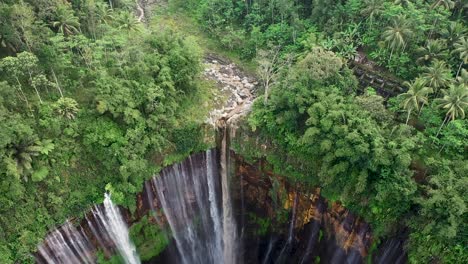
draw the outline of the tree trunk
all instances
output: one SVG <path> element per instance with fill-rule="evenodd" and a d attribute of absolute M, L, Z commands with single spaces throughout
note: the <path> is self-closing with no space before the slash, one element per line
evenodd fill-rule
<path fill-rule="evenodd" d="M 267 81 L 265 85 L 264 99 L 264 103 L 266 106 L 268 98 L 269 86 L 269 81 Z"/>
<path fill-rule="evenodd" d="M 390 62 L 391 59 L 394 51 L 394 47 L 392 47 L 391 52 L 389 59 Z"/>
<path fill-rule="evenodd" d="M 445 144 L 444 144 L 439 151 L 438 154 L 440 154 L 446 146 Z"/>
<path fill-rule="evenodd" d="M 33 87 L 38 97 L 41 104 L 43 103 L 42 99 L 38 90 L 36 86 L 33 82 L 32 75 L 30 71 L 28 71 L 29 73 L 31 84 Z"/>
<path fill-rule="evenodd" d="M 408 125 L 408 124 L 410 117 L 412 109 L 411 111 L 411 108 L 408 112 L 408 113 L 406 121 L 406 125 Z"/>
<path fill-rule="evenodd" d="M 464 63 L 463 59 L 458 68 L 458 70 L 456 75 L 456 79 L 458 77 L 462 67 Z"/>
<path fill-rule="evenodd" d="M 57 88 L 62 98 L 63 98 L 63 94 L 60 86 L 58 82 L 58 80 L 56 76 L 55 72 L 52 68 L 52 74 L 54 78 L 55 82 L 57 86 Z"/>
<path fill-rule="evenodd" d="M 418 118 L 421 114 L 422 110 L 425 105 L 424 102 L 421 106 L 420 111 L 419 109 Z"/>
<path fill-rule="evenodd" d="M 22 89 L 22 86 L 18 78 L 18 77 L 15 76 L 15 78 L 18 84 L 18 88 L 22 96 L 23 97 L 27 107 L 31 112 L 32 114 L 32 109 L 30 107 L 29 102 L 27 98 Z"/>
<path fill-rule="evenodd" d="M 433 27 L 430 32 L 428 39 L 430 39 L 431 38 L 436 25 L 438 22 L 438 18 L 436 18 L 434 22 Z"/>
<path fill-rule="evenodd" d="M 437 134 L 436 135 L 437 138 L 438 136 L 441 131 L 441 129 L 442 129 L 444 125 L 447 121 L 449 117 L 447 114 L 446 116 L 438 130 Z"/>

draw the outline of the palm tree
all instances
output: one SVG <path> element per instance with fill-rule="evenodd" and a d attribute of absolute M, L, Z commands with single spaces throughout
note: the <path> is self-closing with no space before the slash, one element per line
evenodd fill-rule
<path fill-rule="evenodd" d="M 462 68 L 461 73 L 456 79 L 458 84 L 460 85 L 464 85 L 468 87 L 468 70 L 467 72 L 464 68 L 463 70 Z"/>
<path fill-rule="evenodd" d="M 414 110 L 420 111 L 424 105 L 428 103 L 427 95 L 432 92 L 431 88 L 426 86 L 426 82 L 421 78 L 417 78 L 412 82 L 405 82 L 404 84 L 409 88 L 407 92 L 397 96 L 403 99 L 401 105 L 408 113 L 406 121 L 407 125 L 413 109 Z"/>
<path fill-rule="evenodd" d="M 410 2 L 410 0 L 394 0 L 394 4 L 398 5 L 402 5 L 407 6 Z"/>
<path fill-rule="evenodd" d="M 57 10 L 56 17 L 56 21 L 52 22 L 52 26 L 58 28 L 61 33 L 65 35 L 69 35 L 74 34 L 79 32 L 79 28 L 80 24 L 78 18 L 74 16 L 73 12 L 71 9 L 67 8 L 64 6 L 59 6 Z"/>
<path fill-rule="evenodd" d="M 431 5 L 431 9 L 437 8 L 437 7 L 441 6 L 446 9 L 449 10 L 453 9 L 455 6 L 455 2 L 451 0 L 437 0 Z"/>
<path fill-rule="evenodd" d="M 458 22 L 453 21 L 448 24 L 448 26 L 442 31 L 442 35 L 447 42 L 450 48 L 457 40 L 459 40 L 460 36 L 463 36 L 466 30 L 463 24 Z"/>
<path fill-rule="evenodd" d="M 118 24 L 119 24 L 118 28 L 121 29 L 127 30 L 128 32 L 133 31 L 139 31 L 139 27 L 138 29 L 139 23 L 137 19 L 136 19 L 134 15 L 129 12 L 125 12 L 121 13 L 117 20 Z"/>
<path fill-rule="evenodd" d="M 390 58 L 392 57 L 394 50 L 404 49 L 406 45 L 408 40 L 412 36 L 412 31 L 408 22 L 404 17 L 400 16 L 392 22 L 392 26 L 388 26 L 382 35 L 385 41 L 391 49 L 391 53 Z"/>
<path fill-rule="evenodd" d="M 440 89 L 445 87 L 448 86 L 452 78 L 451 72 L 444 61 L 441 61 L 434 59 L 430 67 L 424 67 L 425 72 L 422 75 L 423 78 L 430 87 L 436 92 Z"/>
<path fill-rule="evenodd" d="M 443 96 L 442 98 L 436 99 L 436 104 L 437 102 L 439 108 L 446 110 L 446 114 L 441 126 L 438 131 L 436 137 L 437 137 L 439 133 L 444 124 L 459 117 L 463 119 L 465 116 L 465 110 L 468 106 L 468 87 L 464 85 L 457 85 L 453 84 L 446 90 L 442 90 Z"/>
<path fill-rule="evenodd" d="M 448 55 L 446 49 L 446 45 L 444 41 L 439 39 L 435 40 L 429 40 L 427 41 L 425 46 L 424 47 L 420 47 L 416 50 L 420 55 L 418 59 L 415 61 L 419 64 L 425 64 L 430 62 L 434 59 L 443 59 Z"/>
<path fill-rule="evenodd" d="M 9 155 L 13 160 L 16 166 L 16 170 L 18 174 L 23 176 L 26 181 L 28 176 L 32 169 L 32 160 L 34 156 L 39 156 L 41 149 L 40 143 L 37 139 L 33 138 L 27 138 L 22 140 L 18 143 L 12 146 L 9 150 Z"/>
<path fill-rule="evenodd" d="M 108 24 L 109 23 L 115 19 L 113 15 L 113 9 L 108 6 L 107 4 L 103 3 L 97 3 L 96 5 L 97 7 L 97 11 L 96 9 L 98 19 L 100 23 L 104 24 Z"/>
<path fill-rule="evenodd" d="M 467 63 L 468 63 L 468 39 L 465 37 L 461 37 L 454 45 L 454 52 L 458 52 L 461 60 L 463 61 L 461 62 L 457 72 L 457 78 L 459 74 L 462 66 Z"/>
<path fill-rule="evenodd" d="M 63 98 L 58 99 L 54 106 L 53 106 L 58 114 L 63 117 L 71 120 L 75 118 L 75 116 L 79 109 L 78 108 L 78 104 L 74 99 L 65 97 L 61 97 Z"/>
<path fill-rule="evenodd" d="M 369 25 L 372 26 L 375 17 L 382 13 L 383 9 L 383 5 L 384 1 L 382 0 L 365 0 L 364 2 L 364 6 L 365 6 L 361 11 L 360 13 L 365 16 L 367 16 L 368 22 L 369 20 Z"/>

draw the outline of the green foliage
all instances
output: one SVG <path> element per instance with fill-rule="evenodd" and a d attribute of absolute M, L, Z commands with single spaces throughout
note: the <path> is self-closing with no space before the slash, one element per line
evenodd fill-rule
<path fill-rule="evenodd" d="M 164 161 L 164 156 L 176 153 L 182 156 L 202 147 L 203 134 L 199 127 L 206 111 L 198 106 L 207 98 L 199 96 L 202 87 L 199 78 L 201 52 L 194 41 L 169 30 L 145 28 L 133 16 L 135 2 L 129 0 L 108 1 L 3 1 L 0 5 L 0 114 L 0 215 L 0 258 L 4 262 L 31 263 L 36 246 L 49 230 L 71 217 L 80 217 L 92 204 L 101 202 L 104 191 L 111 191 L 116 202 L 134 211 L 136 207 L 135 194 L 141 190 L 144 181 L 153 175 Z M 200 113 L 193 114 L 195 107 Z M 119 261 L 117 257 L 111 261 Z"/>
<path fill-rule="evenodd" d="M 413 263 L 425 262 L 435 257 L 447 263 L 461 262 L 468 260 L 468 255 L 466 250 L 467 238 L 465 233 L 467 226 L 466 220 L 467 214 L 467 190 L 468 182 L 466 177 L 468 168 L 465 160 L 455 160 L 451 161 L 443 159 L 444 160 L 431 160 L 427 163 L 432 164 L 431 169 L 435 170 L 429 181 L 429 185 L 424 188 L 425 195 L 416 200 L 420 208 L 418 214 L 420 215 L 409 222 L 414 232 L 410 235 L 410 245 L 413 250 L 410 253 L 410 261 Z"/>
<path fill-rule="evenodd" d="M 130 236 L 132 240 L 135 244 L 140 258 L 144 261 L 149 260 L 153 257 L 159 255 L 167 246 L 169 242 L 167 234 L 165 230 L 160 230 L 157 224 L 148 216 L 144 216 L 139 222 L 132 225 L 130 229 Z"/>
<path fill-rule="evenodd" d="M 252 213 L 248 213 L 248 218 L 249 222 L 251 222 L 256 225 L 256 228 L 254 228 L 255 232 L 254 230 L 256 236 L 262 236 L 267 235 L 270 230 L 271 220 L 267 218 L 258 217 L 258 216 Z"/>
<path fill-rule="evenodd" d="M 31 177 L 33 182 L 38 182 L 43 180 L 49 173 L 48 169 L 46 167 L 42 167 L 33 172 L 33 173 Z"/>
<path fill-rule="evenodd" d="M 247 60 L 254 58 L 271 44 L 280 47 L 279 58 L 296 62 L 290 67 L 271 66 L 279 72 L 271 86 L 269 100 L 256 101 L 249 123 L 259 138 L 251 145 L 234 142 L 253 159 L 264 156 L 277 172 L 288 175 L 290 180 L 322 187 L 323 195 L 332 200 L 338 199 L 372 224 L 376 235 L 387 234 L 399 225 L 397 220 L 407 216 L 411 231 L 409 247 L 410 260 L 414 262 L 435 259 L 447 263 L 463 262 L 466 258 L 466 193 L 466 69 L 466 8 L 460 2 L 446 1 L 313 0 L 303 1 L 177 0 L 175 5 L 186 9 L 220 45 Z M 200 106 L 204 97 L 198 77 L 201 54 L 193 40 L 163 27 L 143 27 L 133 15 L 135 1 L 130 0 L 102 1 L 3 1 L 0 5 L 0 169 L 0 259 L 5 262 L 32 263 L 31 254 L 49 229 L 69 217 L 78 216 L 92 204 L 101 201 L 104 190 L 112 192 L 116 201 L 132 210 L 136 208 L 134 196 L 141 189 L 142 183 L 164 164 L 181 159 L 190 152 L 202 148 L 203 132 L 199 125 L 203 116 Z M 358 82 L 347 65 L 359 52 L 367 55 L 376 70 L 411 81 L 413 88 L 398 98 L 389 100 L 387 110 L 383 98 L 370 94 L 354 96 Z M 159 241 L 155 244 L 137 243 L 145 256 L 156 254 L 167 241 L 148 221 L 135 227 L 134 236 Z M 418 130 L 396 123 L 391 112 L 398 112 L 401 101 Z M 416 160 L 426 160 L 414 175 L 409 166 Z M 287 212 L 279 210 L 279 218 L 287 219 Z M 119 262 L 119 255 L 108 261 Z M 430 96 L 427 87 L 435 91 Z"/>
<path fill-rule="evenodd" d="M 124 261 L 123 257 L 118 254 L 116 255 L 111 256 L 110 259 L 106 259 L 104 255 L 100 250 L 97 255 L 97 263 L 100 264 L 119 264 L 124 263 Z"/>
<path fill-rule="evenodd" d="M 333 1 L 329 0 L 297 1 L 250 1 L 200 0 L 185 5 L 205 29 L 217 39 L 233 45 L 231 36 L 242 32 L 242 38 L 231 49 L 241 51 L 244 59 L 259 58 L 270 43 L 281 48 L 280 58 L 292 57 L 295 64 L 273 76 L 272 81 L 264 84 L 265 96 L 255 103 L 249 122 L 253 131 L 246 133 L 243 138 L 249 137 L 248 143 L 234 141 L 232 145 L 249 159 L 266 158 L 276 171 L 288 176 L 293 181 L 299 180 L 309 184 L 321 186 L 323 194 L 330 199 L 339 199 L 370 221 L 377 235 L 390 232 L 398 226 L 396 219 L 409 215 L 417 215 L 415 198 L 425 197 L 418 190 L 428 187 L 427 179 L 439 169 L 439 163 L 433 171 L 427 169 L 429 162 L 422 162 L 422 169 L 413 166 L 421 160 L 438 159 L 466 159 L 465 81 L 466 51 L 466 7 L 458 1 L 396 1 L 362 0 Z M 408 81 L 408 91 L 387 101 L 374 95 L 353 96 L 358 84 L 340 58 L 353 60 L 359 51 L 359 55 L 366 55 L 372 69 L 394 80 Z M 412 259 L 440 256 L 442 262 L 451 263 L 466 252 L 465 244 L 458 242 L 440 250 L 424 249 L 411 244 Z M 417 130 L 395 123 L 406 119 L 407 124 L 414 126 Z M 272 70 L 280 70 L 282 63 L 273 63 Z M 446 243 L 436 237 L 436 246 Z M 401 108 L 406 111 L 405 118 L 400 118 Z M 435 208 L 430 208 L 431 213 L 437 214 Z M 260 63 L 260 70 L 266 64 Z"/>
<path fill-rule="evenodd" d="M 343 96 L 346 90 L 327 85 L 327 79 L 336 80 L 341 73 L 335 70 L 325 79 L 309 74 L 301 74 L 302 62 L 298 61 L 298 73 L 292 71 L 273 89 L 270 101 L 265 105 L 258 101 L 254 106 L 254 111 L 249 121 L 253 128 L 268 136 L 280 150 L 285 150 L 285 154 L 267 153 L 267 159 L 284 172 L 286 164 L 295 164 L 296 174 L 303 175 L 297 179 L 318 184 L 327 198 L 340 200 L 347 206 L 359 212 L 372 222 L 377 234 L 388 231 L 393 220 L 409 210 L 412 198 L 416 191 L 416 184 L 411 178 L 409 167 L 411 160 L 411 153 L 416 147 L 419 141 L 417 137 L 412 137 L 412 130 L 405 126 L 398 126 L 392 129 L 387 128 L 391 123 L 391 119 L 372 118 L 371 114 L 357 104 L 352 96 Z M 385 113 L 383 104 L 369 109 L 379 108 Z M 398 194 L 398 199 L 388 199 Z M 373 208 L 369 211 L 365 208 Z M 379 101 L 373 103 L 378 105 Z"/>

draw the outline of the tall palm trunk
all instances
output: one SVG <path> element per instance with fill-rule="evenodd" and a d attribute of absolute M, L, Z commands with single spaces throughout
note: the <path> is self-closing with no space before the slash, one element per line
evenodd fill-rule
<path fill-rule="evenodd" d="M 424 102 L 421 106 L 420 111 L 419 109 L 418 117 L 421 115 L 423 107 L 425 106 Z"/>
<path fill-rule="evenodd" d="M 458 77 L 462 67 L 464 63 L 464 61 L 462 61 L 459 66 L 458 69 L 456 76 L 456 79 Z"/>
<path fill-rule="evenodd" d="M 449 117 L 449 115 L 446 115 L 446 116 L 438 130 L 437 134 L 436 135 L 437 138 L 438 136 L 441 131 L 441 130 L 446 122 L 448 121 Z"/>
<path fill-rule="evenodd" d="M 389 61 L 390 61 L 393 55 L 394 49 L 394 45 L 391 50 L 391 55 L 390 53 Z"/>
<path fill-rule="evenodd" d="M 411 115 L 412 109 L 411 109 L 407 111 L 409 112 L 408 113 L 406 121 L 406 124 L 407 126 Z"/>
<path fill-rule="evenodd" d="M 63 94 L 57 78 L 54 70 L 52 69 L 51 68 L 52 74 L 53 76 L 58 90 L 62 98 L 63 98 Z"/>
<path fill-rule="evenodd" d="M 28 70 L 28 71 L 30 78 L 31 84 L 33 87 L 36 93 L 41 104 L 43 103 L 42 99 L 38 90 L 35 84 L 34 84 L 31 71 Z"/>

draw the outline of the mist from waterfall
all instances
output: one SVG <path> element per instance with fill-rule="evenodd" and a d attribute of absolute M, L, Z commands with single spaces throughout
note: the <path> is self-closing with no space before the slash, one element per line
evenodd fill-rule
<path fill-rule="evenodd" d="M 160 174 L 152 179 L 155 188 L 166 218 L 172 232 L 182 264 L 232 263 L 225 260 L 226 250 L 233 250 L 232 248 L 226 249 L 226 225 L 223 219 L 226 215 L 226 206 L 223 201 L 225 189 L 221 188 L 220 173 L 218 166 L 217 154 L 215 150 L 209 150 L 203 153 L 193 155 L 183 162 L 164 169 Z M 222 202 L 224 207 L 219 208 Z M 229 220 L 234 223 L 233 219 Z"/>

